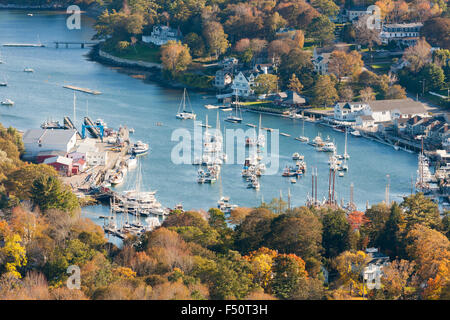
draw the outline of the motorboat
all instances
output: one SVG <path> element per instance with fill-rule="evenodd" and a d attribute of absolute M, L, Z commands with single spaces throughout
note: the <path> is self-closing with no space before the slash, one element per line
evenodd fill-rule
<path fill-rule="evenodd" d="M 25 67 L 23 71 L 29 73 L 33 73 L 34 71 L 34 69 L 26 67 L 26 69 Z"/>
<path fill-rule="evenodd" d="M 304 156 L 299 154 L 300 153 L 296 152 L 292 155 L 292 159 L 295 160 L 304 160 Z"/>
<path fill-rule="evenodd" d="M 137 141 L 131 148 L 131 153 L 135 155 L 139 155 L 147 153 L 149 149 L 149 145 L 141 141 Z"/>
<path fill-rule="evenodd" d="M 6 98 L 8 99 L 6 99 L 0 103 L 2 105 L 8 106 L 12 106 L 16 103 L 10 99 Z"/>
<path fill-rule="evenodd" d="M 355 130 L 349 133 L 356 137 L 361 137 L 362 136 L 360 132 L 357 130 Z"/>
<path fill-rule="evenodd" d="M 326 142 L 323 146 L 318 149 L 318 151 L 329 152 L 336 152 L 336 148 L 333 142 Z"/>

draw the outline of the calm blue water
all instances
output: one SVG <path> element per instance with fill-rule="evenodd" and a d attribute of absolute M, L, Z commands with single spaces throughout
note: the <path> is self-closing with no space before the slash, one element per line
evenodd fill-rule
<path fill-rule="evenodd" d="M 268 115 L 262 115 L 263 126 L 277 129 L 293 136 L 289 137 L 280 136 L 280 170 L 278 175 L 261 177 L 261 188 L 258 192 L 247 188 L 240 174 L 242 165 L 226 165 L 222 167 L 221 182 L 213 185 L 200 185 L 196 184 L 197 168 L 191 165 L 174 165 L 170 158 L 172 147 L 178 143 L 170 140 L 173 129 L 184 127 L 193 132 L 192 121 L 181 122 L 175 118 L 182 91 L 164 88 L 155 83 L 146 83 L 98 63 L 87 60 L 85 56 L 89 49 L 71 48 L 56 49 L 50 43 L 55 40 L 89 40 L 93 34 L 92 22 L 89 18 L 83 19 L 82 30 L 67 30 L 65 22 L 65 16 L 53 13 L 35 13 L 32 18 L 20 11 L 0 11 L 0 43 L 14 42 L 19 43 L 40 42 L 50 45 L 45 48 L 16 48 L 0 47 L 2 57 L 6 64 L 0 64 L 0 80 L 7 79 L 9 86 L 0 90 L 0 99 L 10 98 L 16 102 L 15 107 L 0 107 L 0 122 L 6 126 L 13 126 L 23 130 L 37 127 L 48 118 L 62 121 L 63 116 L 73 114 L 73 91 L 62 88 L 64 83 L 99 90 L 103 94 L 96 96 L 77 93 L 77 115 L 76 124 L 80 124 L 87 112 L 92 119 L 103 118 L 111 128 L 123 125 L 135 128 L 134 139 L 148 142 L 151 147 L 151 153 L 142 158 L 143 183 L 146 187 L 158 190 L 157 197 L 164 206 L 172 207 L 180 202 L 188 209 L 207 209 L 215 206 L 221 194 L 230 197 L 232 202 L 244 206 L 257 206 L 263 198 L 266 202 L 280 195 L 280 189 L 286 201 L 288 187 L 292 195 L 292 206 L 303 205 L 311 187 L 310 170 L 306 177 L 291 185 L 288 178 L 281 177 L 281 173 L 286 164 L 293 165 L 291 158 L 293 152 L 304 154 L 308 167 L 317 165 L 319 172 L 319 197 L 327 196 L 328 183 L 328 154 L 315 152 L 313 148 L 292 138 L 301 134 L 301 121 L 286 119 Z M 336 176 L 337 199 L 349 200 L 349 186 L 352 181 L 355 187 L 354 195 L 355 201 L 360 209 L 364 208 L 367 200 L 371 204 L 383 201 L 387 174 L 391 177 L 391 199 L 399 200 L 410 192 L 411 177 L 416 171 L 416 155 L 394 150 L 390 147 L 360 138 L 348 136 L 349 172 L 343 177 Z M 212 94 L 190 92 L 190 98 L 198 120 L 204 120 L 207 113 L 211 124 L 215 125 L 216 111 L 203 108 L 203 104 L 216 103 Z M 343 152 L 345 135 L 323 126 L 305 123 L 305 134 L 312 139 L 320 132 L 323 137 L 330 136 L 338 146 L 338 151 Z M 259 115 L 245 111 L 243 123 L 239 125 L 222 122 L 221 127 L 249 129 L 244 123 L 258 123 Z M 98 221 L 94 216 L 108 212 L 107 207 L 98 206 L 86 208 L 87 215 Z M 134 174 L 129 174 L 122 188 L 133 185 Z M 24 67 L 31 67 L 36 71 L 32 74 L 23 72 Z M 155 122 L 162 122 L 164 126 L 156 126 Z"/>

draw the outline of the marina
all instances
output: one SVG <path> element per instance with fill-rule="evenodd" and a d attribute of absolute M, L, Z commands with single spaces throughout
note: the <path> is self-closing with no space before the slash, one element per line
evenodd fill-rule
<path fill-rule="evenodd" d="M 170 140 L 173 131 L 182 127 L 194 136 L 195 125 L 193 121 L 180 121 L 176 117 L 184 90 L 165 88 L 153 82 L 145 82 L 86 59 L 85 55 L 89 49 L 65 50 L 3 47 L 1 58 L 9 63 L 0 65 L 0 74 L 6 76 L 10 85 L 0 90 L 2 101 L 8 97 L 16 102 L 15 108 L 2 108 L 0 122 L 5 126 L 13 126 L 24 131 L 30 128 L 39 128 L 47 118 L 47 126 L 73 126 L 81 133 L 85 115 L 95 124 L 95 119 L 103 118 L 110 128 L 134 127 L 133 143 L 140 141 L 148 145 L 148 150 L 138 156 L 142 171 L 142 179 L 147 182 L 149 190 L 157 190 L 157 201 L 165 208 L 173 208 L 182 202 L 184 209 L 207 209 L 220 206 L 228 211 L 234 206 L 257 206 L 278 196 L 280 189 L 285 195 L 290 187 L 292 206 L 304 205 L 307 198 L 311 196 L 311 180 L 313 171 L 317 180 L 317 198 L 321 199 L 328 194 L 329 157 L 334 152 L 316 152 L 315 147 L 323 147 L 328 135 L 340 154 L 344 152 L 345 134 L 327 126 L 319 126 L 316 119 L 309 116 L 299 119 L 263 114 L 261 131 L 268 137 L 259 143 L 269 152 L 273 148 L 270 132 L 278 129 L 292 137 L 278 140 L 278 169 L 275 174 L 262 174 L 256 179 L 242 178 L 243 163 L 237 163 L 235 154 L 227 154 L 227 161 L 221 165 L 220 172 L 214 183 L 198 183 L 199 169 L 191 164 L 175 164 L 171 157 L 173 149 L 179 142 Z M 391 176 L 390 192 L 392 200 L 399 201 L 411 192 L 411 174 L 417 171 L 417 154 L 396 151 L 393 147 L 363 138 L 349 132 L 347 136 L 348 170 L 335 181 L 335 198 L 348 203 L 350 184 L 354 184 L 354 201 L 359 209 L 364 209 L 367 199 L 370 205 L 383 201 L 385 197 L 386 174 Z M 66 29 L 64 16 L 54 15 L 38 15 L 28 21 L 30 29 L 36 30 L 35 34 L 23 34 L 16 30 L 17 24 L 3 24 L 2 15 L 9 14 L 4 11 L 0 13 L 0 28 L 8 31 L 0 33 L 0 42 L 24 41 L 33 43 L 38 32 L 45 43 L 52 41 L 53 37 L 77 41 L 88 40 L 94 33 L 87 28 L 83 32 L 70 32 Z M 105 198 L 103 203 L 83 209 L 83 214 L 102 226 L 110 219 L 101 219 L 100 216 L 110 216 L 109 198 L 114 194 L 119 198 L 124 192 L 135 189 L 137 167 L 127 171 L 121 184 L 103 187 Z M 206 93 L 188 92 L 192 108 L 199 119 L 215 119 L 218 112 L 228 110 L 234 115 L 238 108 L 207 109 L 204 104 L 216 105 L 215 97 L 202 98 Z M 73 92 L 61 89 L 61 83 L 78 83 L 85 87 L 98 89 L 103 94 L 89 96 L 89 111 L 84 109 L 88 95 L 78 94 L 77 99 L 77 117 L 73 116 Z M 219 122 L 223 132 L 231 128 L 245 130 L 260 121 L 260 114 L 255 112 L 244 112 L 240 122 L 229 124 L 225 120 L 228 114 L 224 111 L 221 115 Z M 285 178 L 281 176 L 286 166 L 295 168 L 296 162 L 291 159 L 294 151 L 303 156 L 308 168 L 301 178 Z M 120 227 L 122 223 L 133 223 L 136 215 L 116 212 L 116 224 Z M 92 170 L 83 175 L 83 179 L 94 180 L 99 172 Z M 23 61 L 37 71 L 32 75 L 21 72 L 24 68 Z M 123 155 L 124 162 L 132 154 L 112 151 L 111 155 Z M 50 119 L 63 119 L 69 115 L 70 119 L 62 124 L 54 123 Z M 50 28 L 46 21 L 50 21 L 61 26 Z M 28 92 L 32 100 L 22 96 L 24 91 Z M 213 160 L 204 158 L 206 165 Z M 140 216 L 142 224 L 146 217 Z M 116 162 L 112 161 L 111 170 Z M 298 140 L 302 137 L 310 140 Z M 211 171 L 209 177 L 215 176 Z M 105 147 L 108 141 L 104 138 Z"/>

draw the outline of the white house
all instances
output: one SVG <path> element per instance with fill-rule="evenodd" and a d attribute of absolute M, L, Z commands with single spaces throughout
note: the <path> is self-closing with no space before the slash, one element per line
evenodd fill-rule
<path fill-rule="evenodd" d="M 382 268 L 389 264 L 389 257 L 379 252 L 378 248 L 367 248 L 366 251 L 367 255 L 372 259 L 365 268 L 362 275 L 366 285 L 369 290 L 376 289 L 381 289 L 381 278 L 383 273 Z"/>
<path fill-rule="evenodd" d="M 370 13 L 370 12 L 367 11 L 367 6 L 362 6 L 360 7 L 354 7 L 346 10 L 346 16 L 347 20 L 351 22 L 356 19 L 362 16 L 364 16 Z"/>
<path fill-rule="evenodd" d="M 380 33 L 380 38 L 382 42 L 386 44 L 390 42 L 390 41 L 394 41 L 399 42 L 406 45 L 414 45 L 419 38 L 420 34 L 420 30 L 423 26 L 423 24 L 419 22 L 409 23 L 387 24 L 383 25 L 382 30 Z"/>
<path fill-rule="evenodd" d="M 234 78 L 231 88 L 233 89 L 233 94 L 237 95 L 241 97 L 247 97 L 255 92 L 254 91 L 251 87 L 254 83 L 255 77 L 253 74 L 246 76 L 241 72 L 238 72 L 240 73 Z"/>
<path fill-rule="evenodd" d="M 336 120 L 355 121 L 356 125 L 369 126 L 379 122 L 393 121 L 394 119 L 401 118 L 410 118 L 417 115 L 427 118 L 428 114 L 422 103 L 407 98 L 405 99 L 381 100 L 377 100 L 365 102 L 355 102 L 337 103 L 334 108 L 334 117 Z M 372 116 L 370 118 L 362 116 Z"/>
<path fill-rule="evenodd" d="M 329 74 L 328 73 L 328 64 L 330 60 L 331 56 L 331 52 L 318 53 L 318 51 L 314 47 L 312 61 L 314 66 L 314 70 L 319 73 L 323 75 Z"/>
<path fill-rule="evenodd" d="M 223 89 L 224 88 L 232 82 L 232 78 L 230 73 L 223 70 L 218 70 L 215 75 L 215 77 L 214 86 L 219 89 Z"/>
<path fill-rule="evenodd" d="M 142 41 L 146 43 L 152 43 L 158 46 L 164 45 L 165 44 L 169 41 L 181 41 L 182 37 L 181 32 L 178 30 L 171 28 L 167 26 L 157 25 L 159 26 L 153 26 L 153 30 L 151 34 L 152 35 L 143 35 L 142 37 Z"/>
<path fill-rule="evenodd" d="M 63 151 L 67 153 L 75 146 L 76 142 L 76 130 L 72 129 L 67 130 L 55 129 L 31 129 L 27 130 L 23 136 L 23 141 L 25 149 L 25 158 L 32 158 L 37 156 L 39 152 L 48 151 Z"/>

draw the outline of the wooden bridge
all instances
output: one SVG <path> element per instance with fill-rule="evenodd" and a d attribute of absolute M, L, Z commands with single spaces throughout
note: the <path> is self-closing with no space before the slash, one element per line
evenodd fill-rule
<path fill-rule="evenodd" d="M 85 46 L 92 46 L 97 44 L 100 42 L 92 41 L 54 41 L 55 47 L 58 48 L 65 45 L 66 48 L 69 48 L 69 45 L 78 45 L 82 48 L 85 48 Z"/>

